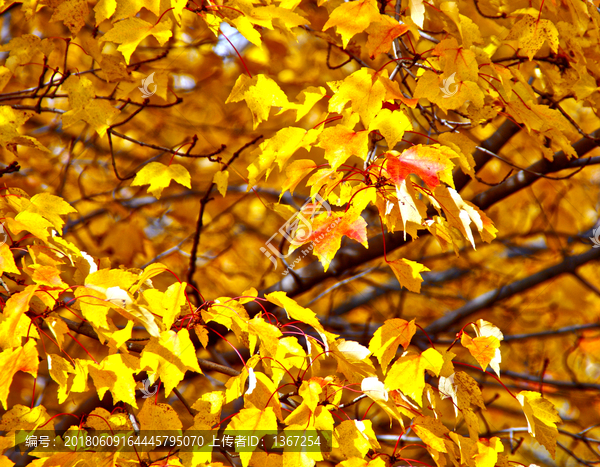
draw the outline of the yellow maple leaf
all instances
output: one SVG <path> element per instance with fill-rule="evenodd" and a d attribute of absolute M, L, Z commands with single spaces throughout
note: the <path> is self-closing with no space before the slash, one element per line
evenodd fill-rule
<path fill-rule="evenodd" d="M 71 75 L 62 86 L 67 93 L 69 102 L 71 109 L 62 114 L 63 128 L 67 128 L 82 120 L 90 124 L 100 136 L 104 136 L 114 117 L 121 112 L 112 106 L 107 100 L 100 99 L 96 99 L 93 83 L 83 75 L 83 77 Z"/>
<path fill-rule="evenodd" d="M 36 237 L 46 240 L 50 237 L 50 228 L 53 227 L 51 223 L 39 214 L 28 211 L 22 211 L 13 218 L 7 218 L 6 221 L 11 232 L 17 234 L 23 231 L 28 231 Z"/>
<path fill-rule="evenodd" d="M 522 406 L 527 420 L 529 433 L 542 445 L 546 448 L 553 458 L 555 457 L 556 444 L 558 433 L 556 424 L 562 421 L 552 403 L 543 397 L 540 393 L 532 391 L 522 391 L 516 396 Z"/>
<path fill-rule="evenodd" d="M 321 127 L 317 129 L 306 130 L 298 127 L 289 127 L 279 130 L 275 135 L 261 143 L 251 154 L 255 159 L 248 167 L 248 183 L 249 189 L 258 182 L 260 178 L 264 175 L 268 178 L 271 173 L 274 170 L 276 162 L 280 170 L 281 170 L 290 158 L 298 149 L 303 148 L 310 149 L 310 147 L 316 140 L 323 128 Z"/>
<path fill-rule="evenodd" d="M 221 412 L 225 399 L 225 393 L 222 391 L 213 391 L 204 393 L 191 407 L 198 412 L 194 417 L 194 424 L 203 424 L 208 426 L 212 426 L 219 423 L 221 419 Z"/>
<path fill-rule="evenodd" d="M 316 330 L 320 332 L 324 332 L 324 328 L 318 319 L 316 313 L 309 309 L 301 306 L 294 300 L 286 295 L 288 294 L 282 291 L 276 291 L 265 295 L 265 299 L 274 304 L 283 308 L 288 316 L 293 319 L 301 321 L 311 326 Z"/>
<path fill-rule="evenodd" d="M 114 401 L 122 401 L 131 405 L 137 409 L 137 405 L 135 395 L 136 383 L 132 375 L 140 372 L 139 364 L 140 358 L 127 354 L 114 354 L 106 357 L 98 365 L 93 363 L 88 366 L 88 370 L 91 377 L 97 390 L 99 398 L 102 399 L 107 390 L 110 390 L 112 397 Z"/>
<path fill-rule="evenodd" d="M 294 108 L 297 112 L 296 122 L 306 115 L 313 108 L 315 104 L 323 98 L 326 94 L 326 88 L 319 86 L 320 87 L 309 86 L 300 93 L 297 97 L 298 101 L 302 100 L 302 103 L 294 104 Z"/>
<path fill-rule="evenodd" d="M 0 314 L 0 347 L 4 350 L 21 345 L 21 337 L 26 336 L 39 338 L 37 331 L 32 326 L 31 319 L 24 314 L 29 310 L 29 304 L 38 287 L 37 285 L 29 285 L 23 291 L 12 294 L 10 298 L 6 301 L 2 314 Z"/>
<path fill-rule="evenodd" d="M 422 406 L 422 397 L 425 386 L 425 370 L 432 371 L 437 377 L 444 363 L 443 357 L 437 350 L 430 348 L 419 354 L 412 352 L 407 352 L 402 356 L 393 364 L 388 373 L 385 380 L 385 386 L 388 391 L 398 389 Z"/>
<path fill-rule="evenodd" d="M 476 442 L 476 448 L 477 452 L 473 455 L 476 467 L 493 467 L 497 465 L 498 453 L 504 451 L 504 447 L 499 437 L 492 437 L 490 440 L 483 438 Z"/>
<path fill-rule="evenodd" d="M 154 398 L 146 398 L 142 408 L 137 415 L 142 430 L 154 430 L 158 431 L 169 430 L 181 430 L 183 425 L 179 418 L 177 411 L 168 404 L 154 402 Z"/>
<path fill-rule="evenodd" d="M 288 189 L 292 195 L 299 182 L 311 172 L 317 168 L 317 164 L 311 159 L 300 159 L 293 162 L 286 167 L 286 178 L 280 194 L 280 200 Z"/>
<path fill-rule="evenodd" d="M 182 312 L 181 307 L 186 304 L 185 288 L 187 287 L 187 282 L 177 282 L 169 286 L 165 292 L 155 289 L 151 289 L 145 290 L 142 294 L 148 304 L 148 307 L 152 313 L 162 317 L 163 322 L 166 329 L 170 329 L 176 319 Z"/>
<path fill-rule="evenodd" d="M 337 27 L 337 32 L 341 35 L 344 48 L 346 48 L 351 38 L 355 35 L 365 30 L 371 23 L 379 21 L 381 17 L 375 0 L 360 0 L 342 4 L 333 10 L 328 20 L 323 27 L 323 31 L 335 26 Z"/>
<path fill-rule="evenodd" d="M 387 263 L 391 268 L 401 286 L 405 287 L 409 290 L 416 293 L 420 293 L 421 284 L 423 280 L 421 273 L 429 270 L 430 269 L 421 264 L 405 258 L 401 258 L 394 261 L 388 261 Z"/>
<path fill-rule="evenodd" d="M 458 229 L 465 238 L 467 238 L 475 250 L 475 243 L 471 227 L 471 223 L 475 225 L 481 236 L 484 241 L 489 242 L 494 238 L 497 231 L 489 217 L 475 205 L 467 201 L 463 200 L 455 189 L 440 185 L 435 189 L 434 196 L 435 200 L 434 205 L 439 212 L 443 211 L 448 222 L 452 226 Z"/>
<path fill-rule="evenodd" d="M 416 327 L 414 319 L 409 322 L 399 318 L 393 318 L 385 321 L 383 325 L 376 330 L 369 344 L 369 349 L 378 360 L 382 368 L 384 375 L 390 362 L 396 354 L 397 350 L 401 344 L 405 351 L 410 344 L 410 342 L 416 331 Z"/>
<path fill-rule="evenodd" d="M 151 162 L 146 165 L 137 173 L 135 178 L 131 184 L 133 186 L 139 186 L 149 184 L 148 191 L 159 200 L 163 190 L 174 180 L 178 183 L 188 188 L 191 188 L 191 178 L 189 173 L 186 168 L 179 164 L 172 164 L 168 166 L 158 162 Z"/>
<path fill-rule="evenodd" d="M 412 426 L 414 431 L 429 448 L 438 452 L 448 452 L 445 439 L 449 431 L 442 423 L 440 420 L 427 416 L 418 416 L 413 421 Z"/>
<path fill-rule="evenodd" d="M 9 273 L 20 274 L 20 270 L 16 266 L 13 253 L 10 248 L 5 242 L 0 247 L 0 273 L 7 272 Z"/>
<path fill-rule="evenodd" d="M 407 32 L 409 29 L 408 25 L 403 24 L 387 15 L 381 15 L 379 21 L 371 25 L 367 31 L 369 35 L 366 47 L 370 57 L 373 58 L 377 55 L 388 52 L 392 44 L 393 40 Z"/>
<path fill-rule="evenodd" d="M 40 215 L 51 222 L 55 228 L 60 231 L 65 223 L 61 217 L 78 211 L 62 198 L 48 193 L 40 193 L 35 195 L 29 200 L 31 204 L 27 204 L 24 208 L 24 211 L 36 213 Z"/>
<path fill-rule="evenodd" d="M 366 161 L 368 150 L 368 131 L 360 131 L 356 132 L 341 125 L 337 125 L 334 127 L 325 129 L 320 135 L 318 146 L 325 150 L 325 158 L 329 163 L 332 170 L 339 168 L 351 155 L 355 155 Z"/>
<path fill-rule="evenodd" d="M 186 371 L 193 371 L 197 373 L 202 373 L 199 367 L 194 346 L 190 339 L 188 330 L 184 328 L 178 332 L 168 330 L 161 333 L 160 338 L 152 337 L 149 342 L 144 348 L 141 355 L 140 369 L 150 369 L 149 374 L 152 380 L 160 377 L 165 386 L 165 395 L 170 394 L 173 388 L 177 386 L 184 376 Z"/>
<path fill-rule="evenodd" d="M 337 441 L 342 452 L 345 457 L 364 457 L 370 449 L 376 450 L 381 449 L 372 427 L 372 421 L 367 419 L 363 420 L 345 420 L 336 427 L 334 436 Z"/>
<path fill-rule="evenodd" d="M 403 111 L 391 111 L 390 109 L 382 108 L 371 122 L 369 126 L 369 131 L 377 130 L 385 139 L 391 151 L 402 139 L 405 131 L 409 131 L 413 129 L 411 121 Z"/>
<path fill-rule="evenodd" d="M 19 371 L 27 372 L 35 378 L 37 374 L 39 362 L 38 361 L 38 353 L 34 339 L 29 339 L 24 346 L 5 350 L 0 353 L 0 401 L 5 410 L 7 409 L 7 400 L 10 388 L 14 375 Z"/>
<path fill-rule="evenodd" d="M 553 52 L 557 53 L 559 42 L 559 36 L 558 31 L 552 21 L 545 19 L 537 19 L 529 15 L 526 15 L 514 25 L 505 40 L 518 40 L 520 48 L 528 57 L 531 61 L 535 55 L 542 46 L 547 41 Z"/>
<path fill-rule="evenodd" d="M 171 29 L 173 25 L 171 19 L 163 17 L 158 24 L 152 24 L 136 17 L 132 17 L 115 23 L 112 29 L 107 32 L 100 40 L 113 42 L 120 45 L 116 49 L 122 53 L 127 64 L 129 64 L 131 56 L 140 43 L 147 37 L 152 36 L 163 46 L 172 35 Z"/>
<path fill-rule="evenodd" d="M 218 191 L 223 197 L 226 195 L 228 183 L 229 173 L 227 170 L 219 171 L 213 176 L 213 182 L 216 186 Z"/>
<path fill-rule="evenodd" d="M 16 147 L 18 145 L 35 148 L 43 151 L 48 152 L 46 148 L 34 138 L 21 134 L 17 129 L 33 116 L 34 112 L 27 112 L 13 109 L 9 106 L 0 106 L 0 146 L 8 150 L 17 155 L 17 151 Z"/>
<path fill-rule="evenodd" d="M 497 327 L 486 321 L 481 319 L 472 325 L 477 335 L 474 339 L 463 332 L 461 339 L 461 344 L 467 348 L 471 354 L 479 363 L 484 371 L 489 363 L 499 377 L 500 373 L 499 363 L 501 362 L 500 341 L 503 340 L 503 335 Z"/>
<path fill-rule="evenodd" d="M 348 102 L 350 102 L 352 111 L 359 114 L 364 126 L 368 127 L 374 116 L 380 111 L 387 92 L 385 87 L 374 70 L 363 67 L 344 79 L 343 81 L 329 82 L 328 85 L 334 90 L 335 94 L 329 101 L 329 111 L 334 112 L 341 113 Z M 349 5 L 357 2 L 351 2 L 344 5 Z"/>
<path fill-rule="evenodd" d="M 63 21 L 64 25 L 68 27 L 72 35 L 76 35 L 85 24 L 85 20 L 89 13 L 88 5 L 86 0 L 69 0 L 62 2 L 56 6 L 50 21 Z"/>
<path fill-rule="evenodd" d="M 256 408 L 245 408 L 231 418 L 230 422 L 224 434 L 235 434 L 235 432 L 240 430 L 247 431 L 249 436 L 256 436 L 260 439 L 266 434 L 277 431 L 277 419 L 275 415 L 273 407 L 268 406 L 263 411 Z M 252 452 L 244 451 L 240 452 L 240 458 L 243 467 L 247 467 L 252 456 Z"/>
<path fill-rule="evenodd" d="M 232 90 L 225 103 L 236 102 L 245 100 L 253 116 L 253 126 L 254 130 L 263 121 L 268 119 L 269 114 L 271 107 L 275 106 L 285 108 L 294 108 L 290 104 L 285 94 L 274 80 L 262 74 L 250 78 L 242 74 L 237 80 Z"/>
<path fill-rule="evenodd" d="M 338 365 L 337 372 L 343 374 L 347 380 L 353 383 L 362 383 L 365 377 L 373 375 L 376 371 L 374 366 L 369 358 L 371 353 L 369 349 L 356 342 L 343 339 L 339 339 L 335 341 L 335 348 L 332 354 Z"/>

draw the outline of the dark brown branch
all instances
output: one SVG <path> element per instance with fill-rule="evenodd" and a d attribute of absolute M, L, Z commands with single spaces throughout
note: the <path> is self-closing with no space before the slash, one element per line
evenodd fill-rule
<path fill-rule="evenodd" d="M 575 271 L 579 267 L 591 261 L 600 259 L 600 249 L 592 249 L 580 255 L 567 257 L 564 261 L 525 278 L 514 282 L 508 285 L 485 293 L 476 298 L 459 308 L 446 314 L 442 317 L 430 324 L 425 330 L 430 335 L 450 330 L 454 324 L 472 315 L 477 312 L 494 304 L 501 300 L 506 299 L 565 273 L 570 273 Z"/>
<path fill-rule="evenodd" d="M 187 276 L 187 281 L 193 288 L 192 292 L 196 299 L 196 302 L 198 306 L 202 305 L 203 301 L 197 286 L 193 278 L 196 270 L 196 261 L 201 232 L 203 227 L 203 217 L 206 205 L 210 200 L 210 194 L 215 185 L 212 181 L 204 196 L 200 201 L 200 211 L 198 216 L 196 229 L 194 235 L 192 249 L 190 255 L 190 264 Z M 241 154 L 244 150 L 253 145 L 264 136 L 260 135 L 240 148 L 220 170 L 223 171 L 227 169 Z"/>
<path fill-rule="evenodd" d="M 18 163 L 17 161 L 13 161 L 5 168 L 0 170 L 0 177 L 4 176 L 2 175 L 18 172 L 21 168 Z"/>

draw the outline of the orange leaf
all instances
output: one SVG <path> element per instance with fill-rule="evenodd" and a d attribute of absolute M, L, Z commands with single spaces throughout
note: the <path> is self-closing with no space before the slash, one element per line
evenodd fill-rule
<path fill-rule="evenodd" d="M 472 339 L 464 332 L 461 337 L 461 344 L 466 347 L 482 367 L 484 371 L 488 364 L 492 367 L 497 374 L 500 375 L 499 363 L 501 362 L 500 345 L 500 341 L 503 340 L 503 334 L 496 326 L 480 318 L 475 325 L 473 322 L 472 325 L 478 337 Z"/>
<path fill-rule="evenodd" d="M 368 249 L 366 226 L 366 222 L 353 207 L 347 213 L 333 213 L 328 217 L 319 216 L 314 222 L 312 226 L 312 231 L 306 236 L 301 239 L 295 240 L 296 245 L 291 245 L 291 251 L 293 251 L 301 245 L 312 240 L 312 247 L 304 250 L 303 253 L 312 250 L 323 265 L 326 272 L 329 265 L 341 245 L 342 236 L 346 236 L 357 241 Z"/>
<path fill-rule="evenodd" d="M 435 144 L 426 146 L 420 145 L 416 145 L 399 154 L 395 151 L 390 151 L 386 161 L 386 167 L 389 175 L 392 180 L 397 186 L 411 174 L 417 175 L 431 188 L 438 186 L 441 180 L 454 187 L 452 176 L 452 169 L 454 166 L 450 158 L 459 156 L 453 150 L 447 147 Z"/>
<path fill-rule="evenodd" d="M 409 28 L 406 24 L 402 24 L 390 17 L 386 15 L 381 17 L 380 21 L 371 25 L 368 32 L 369 36 L 366 46 L 371 59 L 382 53 L 386 53 L 390 48 L 394 39 L 402 35 L 407 32 Z"/>

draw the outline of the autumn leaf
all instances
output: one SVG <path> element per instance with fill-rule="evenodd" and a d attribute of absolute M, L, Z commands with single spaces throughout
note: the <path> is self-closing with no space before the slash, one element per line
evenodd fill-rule
<path fill-rule="evenodd" d="M 302 236 L 302 238 L 296 237 L 290 246 L 290 250 L 294 251 L 307 242 L 312 242 L 312 251 L 316 255 L 326 271 L 328 267 L 341 245 L 343 235 L 360 243 L 366 248 L 368 248 L 366 229 L 367 224 L 360 214 L 359 210 L 353 207 L 345 213 L 331 213 L 331 217 L 324 213 L 316 218 L 307 234 Z M 302 251 L 310 251 L 310 249 L 306 249 Z"/>
<path fill-rule="evenodd" d="M 253 116 L 254 130 L 263 121 L 268 119 L 269 114 L 271 107 L 275 106 L 285 108 L 291 107 L 286 95 L 277 84 L 277 83 L 267 76 L 260 74 L 250 78 L 242 74 L 237 80 L 230 94 L 225 103 L 233 103 L 245 100 Z"/>
<path fill-rule="evenodd" d="M 423 28 L 424 20 L 424 15 L 425 11 L 424 0 L 409 0 L 411 18 L 414 23 L 421 28 Z"/>
<path fill-rule="evenodd" d="M 311 159 L 301 159 L 293 162 L 287 166 L 285 183 L 282 188 L 280 199 L 288 189 L 292 195 L 299 182 L 315 169 L 318 167 Z"/>
<path fill-rule="evenodd" d="M 0 106 L 0 146 L 8 150 L 17 156 L 17 145 L 35 148 L 48 153 L 48 149 L 32 137 L 22 135 L 17 129 L 32 117 L 33 113 L 24 111 L 14 110 L 7 106 Z"/>
<path fill-rule="evenodd" d="M 401 153 L 394 151 L 390 151 L 386 160 L 386 169 L 392 181 L 397 185 L 406 179 L 408 175 L 413 174 L 418 175 L 430 188 L 434 188 L 439 185 L 440 180 L 453 187 L 452 170 L 454 166 L 450 158 L 459 156 L 449 148 L 437 145 L 416 145 Z"/>
<path fill-rule="evenodd" d="M 375 434 L 372 428 L 372 422 L 369 420 L 343 420 L 335 429 L 335 437 L 339 443 L 340 449 L 345 458 L 356 457 L 363 458 L 370 449 L 379 449 L 380 447 Z"/>
<path fill-rule="evenodd" d="M 530 62 L 546 41 L 554 53 L 556 53 L 559 45 L 558 37 L 559 35 L 555 25 L 548 19 L 538 19 L 526 14 L 513 26 L 505 40 L 517 40 L 519 44 L 519 48 L 526 54 Z"/>
<path fill-rule="evenodd" d="M 385 387 L 389 391 L 398 389 L 411 398 L 420 406 L 422 406 L 422 401 L 423 391 L 425 387 L 425 371 L 429 370 L 437 376 L 443 364 L 443 357 L 437 350 L 430 348 L 420 354 L 412 352 L 407 352 L 396 361 L 389 370 L 385 379 Z"/>
<path fill-rule="evenodd" d="M 384 383 L 380 381 L 377 377 L 368 377 L 363 379 L 361 383 L 361 390 L 366 394 L 372 399 L 378 401 L 387 401 L 389 397 L 388 393 L 385 389 Z"/>
<path fill-rule="evenodd" d="M 416 327 L 414 319 L 409 322 L 402 319 L 396 318 L 394 319 L 386 320 L 383 325 L 379 328 L 375 332 L 369 343 L 369 348 L 380 362 L 384 375 L 387 371 L 387 368 L 391 360 L 395 357 L 397 350 L 401 344 L 405 351 L 410 344 L 410 342 L 416 331 Z"/>
<path fill-rule="evenodd" d="M 38 352 L 36 348 L 35 340 L 31 339 L 22 347 L 15 347 L 11 349 L 5 349 L 0 354 L 0 401 L 6 411 L 7 407 L 7 400 L 11 384 L 15 375 L 19 370 L 31 374 L 34 378 L 37 377 L 38 367 Z"/>
<path fill-rule="evenodd" d="M 190 339 L 188 330 L 184 328 L 178 332 L 168 330 L 161 333 L 159 338 L 152 337 L 142 351 L 140 362 L 140 368 L 150 370 L 154 376 L 154 380 L 158 377 L 160 377 L 165 386 L 165 394 L 169 394 L 181 381 L 187 370 L 201 373 L 193 344 Z"/>
<path fill-rule="evenodd" d="M 413 127 L 409 119 L 405 113 L 401 111 L 391 111 L 388 109 L 382 108 L 370 123 L 369 130 L 373 131 L 377 130 L 386 140 L 389 149 L 393 149 L 402 139 L 405 132 L 412 130 Z"/>
<path fill-rule="evenodd" d="M 328 20 L 323 27 L 323 31 L 335 26 L 338 32 L 342 37 L 343 46 L 346 48 L 351 38 L 357 34 L 365 30 L 370 24 L 379 20 L 380 16 L 375 0 L 360 0 L 358 1 L 344 3 L 337 7 L 331 14 Z"/>
<path fill-rule="evenodd" d="M 342 81 L 327 83 L 334 91 L 334 95 L 329 101 L 329 111 L 334 112 L 341 113 L 345 106 L 350 102 L 352 111 L 360 115 L 361 120 L 366 128 L 373 118 L 381 108 L 383 100 L 386 98 L 386 88 L 374 71 L 367 68 L 363 67 L 350 75 Z M 352 2 L 341 5 L 351 5 L 359 2 Z"/>
<path fill-rule="evenodd" d="M 269 176 L 274 169 L 276 163 L 281 171 L 295 152 L 301 148 L 308 148 L 314 143 L 321 132 L 322 128 L 309 130 L 308 131 L 297 127 L 288 127 L 279 131 L 272 137 L 262 142 L 256 150 L 251 155 L 256 159 L 248 166 L 249 182 L 250 187 L 257 183 L 263 175 Z"/>
<path fill-rule="evenodd" d="M 3 243 L 0 247 L 0 272 L 4 273 L 4 272 L 20 274 L 18 273 L 20 272 L 15 263 L 13 253 L 10 248 L 7 244 Z"/>
<path fill-rule="evenodd" d="M 421 274 L 421 272 L 429 271 L 429 269 L 423 265 L 405 258 L 393 261 L 388 261 L 387 263 L 391 268 L 401 286 L 405 287 L 415 293 L 420 293 L 421 285 L 423 281 Z"/>
<path fill-rule="evenodd" d="M 142 407 L 137 416 L 140 423 L 140 428 L 144 430 L 154 430 L 158 431 L 167 430 L 182 430 L 182 424 L 176 411 L 170 405 L 162 403 L 155 403 L 154 398 L 146 398 Z"/>
<path fill-rule="evenodd" d="M 141 169 L 137 174 L 131 185 L 136 186 L 149 185 L 148 192 L 159 199 L 164 189 L 174 180 L 187 188 L 191 188 L 191 182 L 190 175 L 186 168 L 179 164 L 172 164 L 168 166 L 158 162 L 150 162 Z"/>
<path fill-rule="evenodd" d="M 381 16 L 379 21 L 371 25 L 367 30 L 369 37 L 366 46 L 370 57 L 373 58 L 381 53 L 385 53 L 390 50 L 393 40 L 407 32 L 409 28 L 408 26 L 399 22 L 388 16 Z"/>
<path fill-rule="evenodd" d="M 249 436 L 256 436 L 260 439 L 269 432 L 277 432 L 277 420 L 274 411 L 272 407 L 266 407 L 263 411 L 256 408 L 245 408 L 231 418 L 230 422 L 225 431 L 226 434 L 242 430 L 249 432 Z M 248 467 L 252 452 L 242 451 L 240 454 L 240 458 L 244 467 Z"/>
<path fill-rule="evenodd" d="M 31 321 L 25 314 L 29 309 L 29 304 L 39 285 L 29 285 L 22 291 L 14 294 L 8 299 L 0 316 L 0 347 L 5 350 L 16 348 L 21 345 L 21 338 L 26 336 L 39 338 L 36 330 L 31 328 Z"/>
<path fill-rule="evenodd" d="M 532 391 L 522 391 L 516 396 L 522 406 L 527 420 L 529 433 L 542 445 L 545 447 L 554 459 L 558 433 L 556 424 L 562 421 L 552 403 L 543 397 L 539 393 Z"/>
<path fill-rule="evenodd" d="M 297 111 L 296 122 L 308 114 L 317 102 L 321 100 L 326 94 L 326 89 L 320 86 L 318 87 L 309 87 L 305 89 L 298 95 L 297 99 L 302 101 L 302 103 L 296 104 L 292 107 Z"/>
<path fill-rule="evenodd" d="M 98 393 L 98 396 L 101 400 L 109 389 L 115 401 L 122 401 L 131 405 L 137 409 L 135 395 L 135 391 L 137 384 L 133 378 L 133 374 L 137 374 L 140 370 L 140 363 L 138 358 L 131 355 L 121 354 L 116 354 L 105 357 L 99 365 L 89 365 L 88 369 Z"/>
<path fill-rule="evenodd" d="M 229 172 L 226 170 L 216 172 L 213 178 L 213 182 L 216 186 L 219 193 L 224 197 L 227 191 Z"/>
<path fill-rule="evenodd" d="M 365 160 L 367 156 L 368 148 L 368 131 L 362 131 L 355 132 L 342 125 L 336 125 L 335 127 L 324 129 L 319 138 L 319 146 L 325 150 L 325 158 L 329 163 L 332 170 L 339 168 L 351 155 L 355 155 Z"/>
<path fill-rule="evenodd" d="M 82 120 L 91 125 L 100 136 L 104 136 L 108 128 L 120 111 L 109 104 L 108 100 L 96 99 L 93 83 L 86 77 L 70 76 L 62 86 L 67 93 L 71 109 L 62 115 L 63 126 L 67 128 L 77 123 Z"/>
<path fill-rule="evenodd" d="M 113 28 L 103 35 L 101 40 L 113 42 L 118 45 L 117 50 L 122 53 L 127 64 L 129 64 L 131 56 L 143 40 L 150 36 L 154 37 L 160 45 L 164 45 L 172 35 L 172 21 L 168 18 L 162 18 L 161 21 L 154 25 L 136 17 L 132 17 L 115 23 Z"/>
<path fill-rule="evenodd" d="M 463 332 L 461 338 L 461 344 L 467 348 L 471 354 L 478 362 L 484 371 L 486 370 L 488 363 L 500 377 L 500 372 L 499 363 L 501 362 L 500 341 L 503 340 L 503 334 L 497 327 L 484 320 L 480 319 L 475 323 L 471 323 L 478 337 L 472 338 Z"/>
<path fill-rule="evenodd" d="M 448 433 L 449 430 L 444 426 L 440 420 L 425 416 L 419 416 L 414 419 L 413 424 L 413 429 L 428 447 L 432 450 L 439 452 L 447 452 L 445 437 Z"/>

